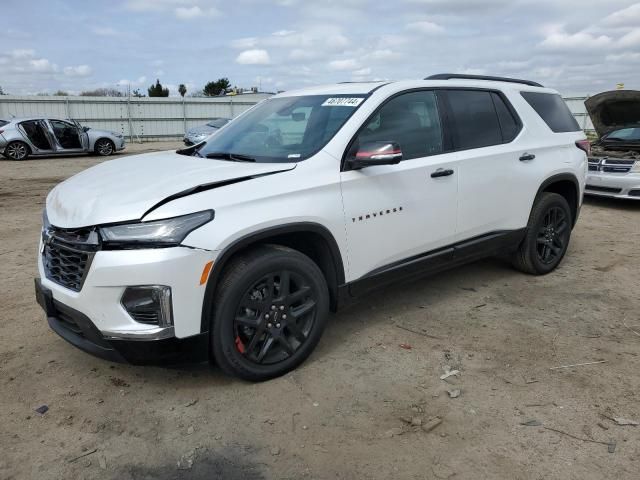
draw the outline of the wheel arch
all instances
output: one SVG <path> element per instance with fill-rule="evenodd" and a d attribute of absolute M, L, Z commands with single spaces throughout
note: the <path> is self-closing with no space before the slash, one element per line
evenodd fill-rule
<path fill-rule="evenodd" d="M 296 250 L 310 257 L 320 268 L 327 282 L 330 296 L 330 307 L 334 312 L 337 308 L 338 298 L 338 287 L 345 283 L 344 265 L 339 247 L 332 233 L 325 227 L 319 224 L 308 222 L 302 222 L 267 228 L 251 233 L 238 239 L 225 248 L 217 258 L 209 276 L 206 287 L 201 320 L 201 333 L 210 330 L 210 322 L 213 311 L 213 301 L 215 292 L 222 273 L 229 261 L 236 255 L 257 245 L 266 244 L 274 244 L 286 246 Z"/>
<path fill-rule="evenodd" d="M 576 224 L 579 212 L 580 204 L 580 188 L 578 179 L 575 175 L 568 173 L 563 173 L 549 177 L 543 182 L 539 188 L 533 203 L 534 205 L 541 195 L 546 192 L 556 193 L 564 197 L 567 201 L 571 210 L 573 227 Z"/>

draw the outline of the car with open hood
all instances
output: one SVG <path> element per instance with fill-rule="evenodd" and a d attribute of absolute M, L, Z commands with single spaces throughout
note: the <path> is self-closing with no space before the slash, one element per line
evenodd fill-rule
<path fill-rule="evenodd" d="M 587 179 L 586 193 L 590 195 L 636 200 L 640 200 L 640 91 L 618 90 L 598 94 L 586 100 L 585 104 L 599 139 L 593 143 L 592 154 L 589 159 L 589 173 Z"/>
<path fill-rule="evenodd" d="M 45 199 L 35 294 L 53 330 L 76 347 L 109 360 L 140 364 L 211 360 L 227 372 L 255 382 L 281 375 L 302 364 L 319 342 L 329 314 L 366 293 L 401 278 L 415 278 L 496 254 L 510 257 L 518 270 L 538 276 L 555 270 L 565 255 L 581 206 L 587 167 L 588 141 L 558 93 L 531 81 L 463 75 L 438 75 L 422 80 L 325 85 L 278 94 L 250 108 L 205 141 L 181 150 L 152 153 L 108 161 L 81 172 L 56 186 Z"/>
<path fill-rule="evenodd" d="M 10 160 L 24 160 L 31 156 L 46 156 L 90 153 L 102 156 L 108 156 L 125 148 L 125 140 L 123 135 L 119 133 L 95 129 L 85 126 L 74 120 L 36 117 L 14 118 L 8 120 L 0 120 L 0 153 Z"/>

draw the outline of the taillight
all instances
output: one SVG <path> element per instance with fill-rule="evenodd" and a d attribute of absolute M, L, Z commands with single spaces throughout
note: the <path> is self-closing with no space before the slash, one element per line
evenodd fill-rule
<path fill-rule="evenodd" d="M 583 150 L 589 157 L 591 154 L 591 145 L 589 140 L 585 139 L 583 140 L 579 140 L 575 142 L 576 146 L 580 149 Z"/>

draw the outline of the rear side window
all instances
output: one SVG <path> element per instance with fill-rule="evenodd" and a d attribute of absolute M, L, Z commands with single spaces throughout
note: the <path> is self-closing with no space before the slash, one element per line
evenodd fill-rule
<path fill-rule="evenodd" d="M 501 128 L 502 132 L 503 142 L 508 143 L 514 140 L 518 134 L 521 128 L 520 121 L 515 117 L 513 112 L 509 109 L 501 96 L 495 92 L 492 93 L 492 97 Z"/>
<path fill-rule="evenodd" d="M 8 121 L 0 120 L 0 127 L 2 127 L 8 124 L 9 123 Z"/>
<path fill-rule="evenodd" d="M 461 150 L 484 147 L 503 143 L 502 132 L 492 97 L 492 93 L 487 91 L 465 90 L 452 90 L 447 92 L 449 107 L 449 119 L 452 126 L 452 134 L 455 150 Z"/>
<path fill-rule="evenodd" d="M 576 132 L 581 130 L 577 122 L 570 111 L 568 107 L 560 95 L 536 92 L 520 92 L 523 97 L 545 122 L 554 133 Z"/>

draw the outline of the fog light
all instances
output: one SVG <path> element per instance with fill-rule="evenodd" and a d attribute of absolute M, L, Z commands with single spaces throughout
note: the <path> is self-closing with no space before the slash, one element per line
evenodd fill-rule
<path fill-rule="evenodd" d="M 168 327 L 173 325 L 171 293 L 171 288 L 167 286 L 137 286 L 133 287 L 127 287 L 121 299 L 121 304 L 131 317 L 137 322 L 146 324 L 155 325 L 162 327 Z"/>

